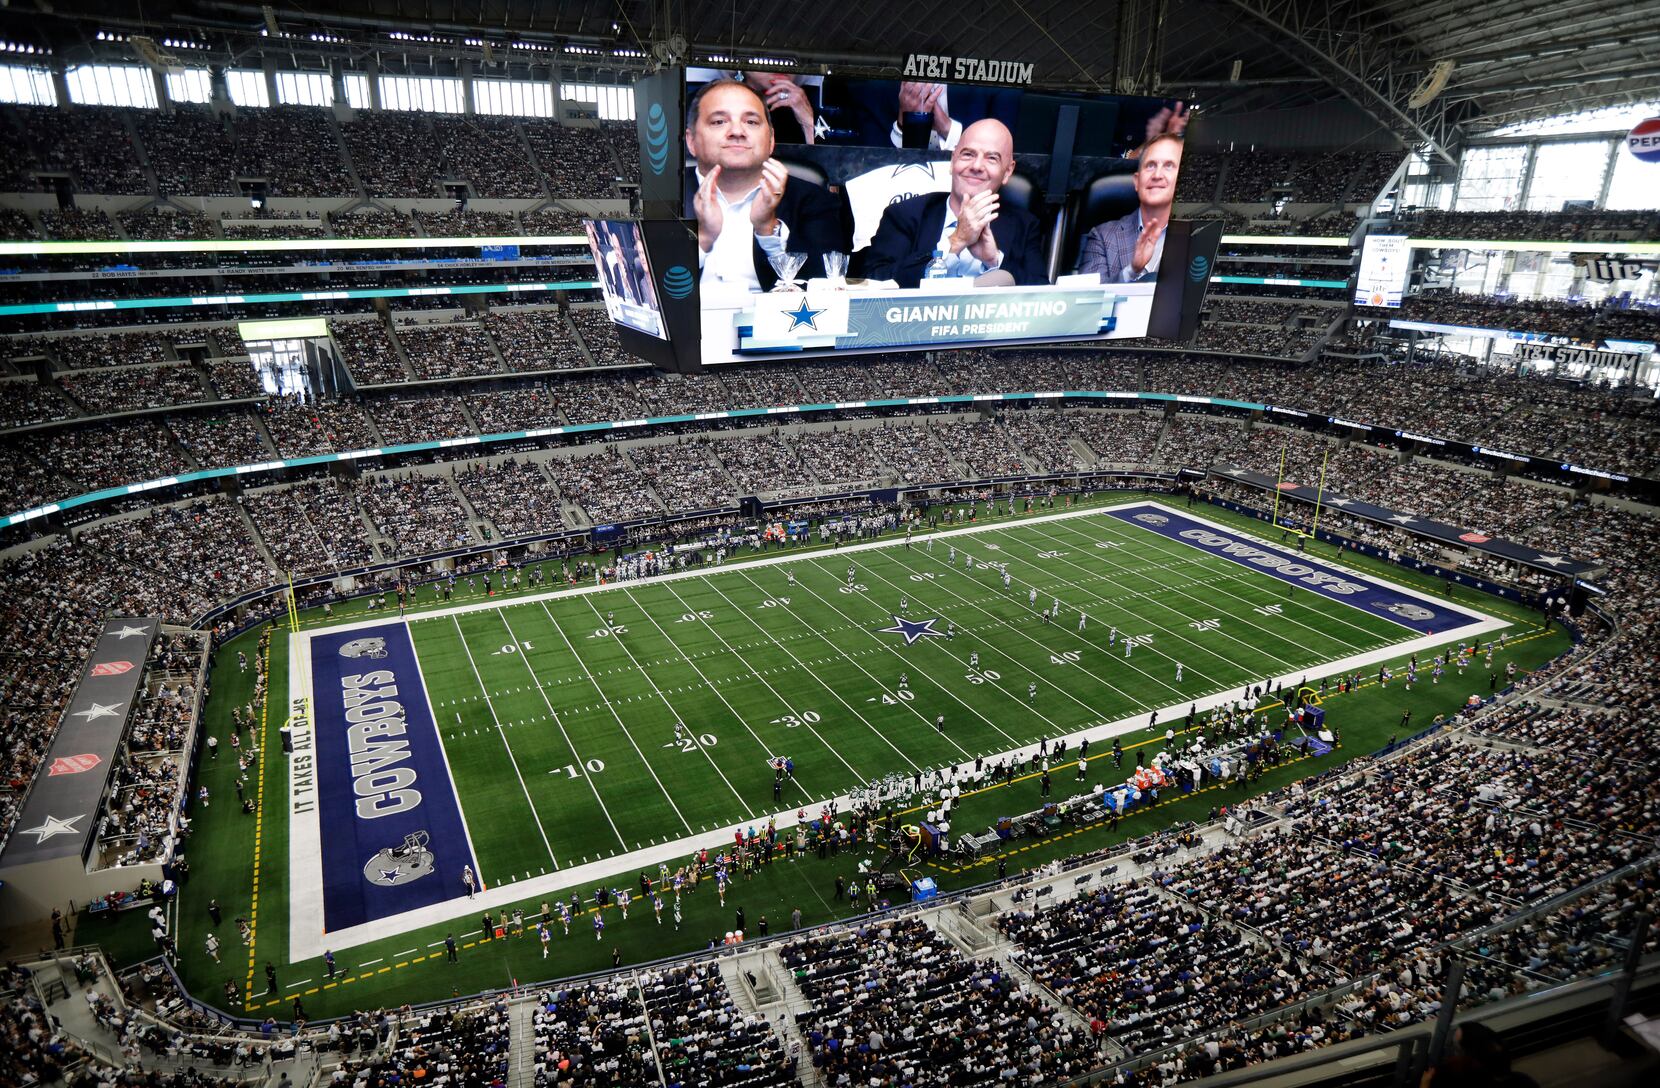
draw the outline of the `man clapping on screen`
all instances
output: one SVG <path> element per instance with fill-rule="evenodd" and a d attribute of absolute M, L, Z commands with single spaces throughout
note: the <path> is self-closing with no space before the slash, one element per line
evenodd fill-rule
<path fill-rule="evenodd" d="M 775 143 L 765 101 L 754 90 L 739 81 L 721 80 L 705 85 L 688 104 L 685 140 L 697 166 L 687 177 L 687 211 L 696 220 L 703 284 L 752 291 L 769 290 L 778 280 L 768 258 L 787 251 L 807 254 L 806 275 L 818 274 L 824 252 L 840 249 L 840 208 L 821 187 L 789 175 L 784 165 L 771 157 Z"/>

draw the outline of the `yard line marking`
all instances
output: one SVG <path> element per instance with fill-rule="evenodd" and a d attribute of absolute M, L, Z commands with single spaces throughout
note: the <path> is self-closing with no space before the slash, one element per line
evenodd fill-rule
<path fill-rule="evenodd" d="M 925 677 L 951 699 L 968 710 L 976 717 L 990 726 L 1012 745 L 1018 746 L 1021 742 L 1004 730 L 970 703 L 966 702 L 949 686 L 938 679 L 929 671 L 924 669 L 919 662 L 917 666 L 921 674 Z M 907 659 L 896 649 L 879 637 L 867 627 L 850 623 L 849 630 L 859 630 L 875 640 L 877 645 L 865 651 L 854 651 L 860 655 L 867 653 L 878 653 L 884 651 L 897 658 L 903 663 L 907 663 Z M 824 597 L 811 587 L 801 583 L 797 583 L 846 618 L 852 620 L 849 616 L 834 605 L 831 600 Z M 821 560 L 808 560 L 806 565 L 821 571 L 834 580 L 835 574 L 823 566 Z M 874 573 L 876 577 L 899 590 L 902 594 L 907 593 L 890 580 L 875 571 L 873 567 L 866 567 L 867 571 Z M 1052 726 L 1058 728 L 1058 724 L 1033 708 L 1031 709 Z M 970 758 L 969 753 L 963 749 L 947 734 L 947 738 L 962 751 L 965 758 Z M 894 615 L 884 606 L 878 606 L 886 619 Z M 947 657 L 952 657 L 954 663 L 958 663 L 953 655 L 946 651 Z M 999 686 L 998 689 L 1007 695 L 1011 694 Z M 876 605 L 875 601 L 867 597 L 871 604 Z M 926 716 L 919 714 L 926 722 Z M 939 641 L 930 639 L 924 641 Z M 854 597 L 860 596 L 854 593 Z M 944 650 L 943 644 L 940 648 Z"/>
<path fill-rule="evenodd" d="M 710 685 L 709 690 L 713 691 L 720 700 L 755 741 L 762 751 L 770 758 L 772 754 L 770 749 L 749 724 L 747 720 L 714 686 Z M 649 612 L 638 600 L 631 589 L 624 589 L 629 598 L 641 611 L 653 625 L 669 642 L 679 652 L 678 644 L 674 641 Z M 709 685 L 709 679 L 699 667 L 681 652 L 681 657 L 689 665 L 705 683 Z M 811 796 L 810 792 L 797 780 L 796 785 Z M 670 660 L 664 660 L 663 665 L 671 664 Z"/>
<path fill-rule="evenodd" d="M 1216 658 L 1252 672 L 1260 671 L 1247 665 L 1234 663 L 1214 650 L 1204 649 L 1193 639 L 1179 631 L 1162 625 L 1143 616 L 1138 617 L 1157 629 Z M 1220 627 L 1216 633 L 1229 640 L 1264 655 L 1277 666 L 1293 670 L 1297 665 L 1263 646 L 1247 643 Z M 1294 640 L 1263 627 L 1230 611 L 1228 618 L 1260 631 L 1279 643 L 1300 648 Z M 1188 621 L 1187 614 L 1161 601 L 1153 593 L 1127 590 L 1131 594 Z M 1165 587 L 1170 593 L 1184 597 L 1198 604 L 1206 604 L 1174 583 Z M 1070 585 L 1099 600 L 1106 599 L 1096 592 L 1060 577 L 1061 585 Z M 1232 599 L 1247 608 L 1255 607 L 1245 600 L 1218 587 L 1215 592 Z M 1154 653 L 1174 663 L 1176 659 L 1155 644 L 1147 647 Z M 1088 568 L 1061 556 L 1057 561 L 1078 570 L 1088 573 Z M 1052 541 L 1063 544 L 1067 541 L 1038 530 L 1033 531 Z M 1202 679 L 1215 683 L 1216 679 L 1195 668 L 1193 672 Z M 1323 631 L 1307 628 L 1311 633 L 1323 639 L 1328 638 Z M 1334 640 L 1341 641 L 1351 649 L 1361 649 L 1343 640 Z M 1094 540 L 1089 534 L 1076 534 Z M 1029 543 L 1022 542 L 1022 547 L 1032 547 Z"/>
<path fill-rule="evenodd" d="M 1135 543 L 1148 543 L 1159 549 L 1159 554 L 1168 555 L 1175 561 L 1192 561 L 1206 557 L 1203 553 L 1166 539 L 1156 533 L 1146 532 L 1146 540 L 1136 535 L 1133 526 L 1116 524 L 1108 519 L 1101 519 L 1097 524 L 1108 532 L 1110 538 L 1116 539 L 1120 536 Z M 1294 595 L 1292 600 L 1303 612 L 1321 619 L 1331 619 L 1358 632 L 1367 640 L 1378 637 L 1346 617 L 1347 609 L 1334 610 L 1329 616 L 1313 608 Z M 1254 587 L 1250 579 L 1250 572 L 1227 562 L 1228 569 L 1220 572 L 1206 584 L 1230 583 Z M 1355 643 L 1285 616 L 1288 620 L 1327 639 L 1339 642 L 1353 650 L 1363 650 L 1366 643 Z M 1218 590 L 1249 606 L 1249 600 L 1218 586 Z M 1073 533 L 1094 540 L 1094 535 L 1067 527 Z M 1253 535 L 1240 530 L 1236 534 L 1251 540 Z"/>
<path fill-rule="evenodd" d="M 641 762 L 651 775 L 678 818 L 690 834 L 691 828 L 675 802 L 673 797 L 657 775 L 613 705 L 606 699 L 593 674 L 549 609 L 546 601 L 541 601 L 543 610 L 578 663 L 622 730 L 639 757 Z"/>
<path fill-rule="evenodd" d="M 1082 584 L 1080 580 L 1070 580 L 1038 563 L 1032 563 L 1045 577 L 1057 580 L 1060 585 L 1075 589 L 1104 604 L 1113 604 L 1126 595 L 1178 616 L 1176 627 L 1165 626 L 1140 611 L 1131 610 L 1135 619 L 1184 644 L 1194 651 L 1231 669 L 1239 669 L 1253 675 L 1261 671 L 1259 666 L 1235 660 L 1185 634 L 1182 627 L 1203 616 L 1192 616 L 1159 599 L 1155 593 L 1134 590 L 1120 585 L 1122 595 L 1109 597 Z M 1096 572 L 1060 555 L 1049 557 L 1028 541 L 1017 540 L 1019 547 L 1032 550 L 1031 557 L 1023 557 L 1011 549 L 1009 554 L 1027 562 L 1040 559 L 1044 562 L 1058 562 L 1084 573 L 1084 580 L 1092 580 Z M 1294 665 L 1265 648 L 1245 642 L 1225 629 L 1217 628 L 1215 633 L 1251 652 L 1264 654 L 1275 664 L 1290 668 Z M 1175 664 L 1178 658 L 1157 644 L 1145 644 L 1146 651 Z M 1161 588 L 1213 608 L 1187 593 L 1173 579 L 1168 585 L 1160 581 Z M 1220 686 L 1216 678 L 1195 665 L 1187 664 L 1188 670 L 1200 680 Z M 1116 572 L 1152 579 L 1152 575 L 1120 568 L 1107 557 L 1105 561 Z M 1066 544 L 1067 541 L 1033 528 L 1033 532 L 1056 544 Z M 1297 645 L 1282 635 L 1265 631 L 1277 642 Z M 1098 640 L 1080 639 L 1098 646 Z M 1045 595 L 1056 595 L 1051 587 Z M 1096 538 L 1081 533 L 1092 542 Z M 1230 611 L 1228 619 L 1238 618 Z"/>
<path fill-rule="evenodd" d="M 867 781 L 866 777 L 860 774 L 841 754 L 837 747 L 831 744 L 814 728 L 812 723 L 805 720 L 798 711 L 798 707 L 783 695 L 758 671 L 749 662 L 746 656 L 737 651 L 737 647 L 731 643 L 706 619 L 700 617 L 699 622 L 712 634 L 747 668 L 752 675 L 768 688 L 784 707 L 786 711 L 801 720 L 801 724 L 833 755 L 852 773 L 859 782 Z M 668 589 L 676 598 L 687 612 L 695 615 L 698 611 L 692 608 L 671 584 Z M 757 622 L 745 612 L 739 611 L 748 622 L 753 624 Z M 786 653 L 791 653 L 792 658 L 804 665 L 794 654 L 779 643 L 779 648 L 784 649 Z M 812 673 L 811 669 L 807 669 L 809 675 L 813 676 L 815 680 L 819 680 L 816 674 Z M 824 685 L 822 680 L 818 682 L 829 690 L 827 685 Z M 699 668 L 698 672 L 700 676 L 704 675 Z M 763 750 L 767 746 L 762 742 Z M 710 584 L 713 585 L 713 579 L 710 579 Z M 727 596 L 722 592 L 723 599 Z M 730 602 L 731 598 L 725 598 Z M 717 588 L 716 592 L 720 592 Z M 694 665 L 694 669 L 698 668 Z"/>
<path fill-rule="evenodd" d="M 498 609 L 497 613 L 515 647 L 515 654 L 525 666 L 550 713 L 553 721 L 560 731 L 577 762 L 582 766 L 586 765 L 564 726 L 561 717 L 552 704 L 534 668 L 529 661 L 527 652 L 506 618 L 505 610 Z M 598 804 L 621 845 L 623 840 L 591 776 L 585 773 L 580 776 L 588 782 Z M 558 866 L 555 860 L 556 871 Z"/>
<path fill-rule="evenodd" d="M 1160 555 L 1169 555 L 1172 561 L 1186 565 L 1198 566 L 1203 569 L 1196 560 L 1207 560 L 1208 556 L 1173 543 L 1168 543 L 1156 533 L 1147 533 L 1147 538 L 1137 537 L 1134 532 L 1119 533 L 1119 527 L 1103 520 L 1099 525 L 1106 529 L 1113 541 L 1120 537 L 1135 545 L 1153 545 L 1158 547 Z M 1237 575 L 1233 575 L 1233 571 L 1228 571 L 1228 578 L 1205 578 L 1198 580 L 1201 585 L 1211 586 L 1217 595 L 1228 596 L 1250 610 L 1258 607 L 1245 597 L 1229 591 L 1222 585 L 1217 585 L 1223 581 L 1233 581 L 1252 588 L 1262 588 L 1262 583 L 1253 583 L 1249 580 L 1251 571 L 1241 571 Z M 1301 621 L 1290 615 L 1282 612 L 1281 618 L 1292 625 L 1298 626 L 1317 638 L 1330 643 L 1340 643 L 1351 649 L 1365 649 L 1367 643 L 1353 643 L 1339 635 L 1332 635 L 1323 628 L 1317 628 Z M 1374 643 L 1381 637 L 1339 616 L 1327 616 L 1314 608 L 1307 605 L 1293 595 L 1293 606 L 1304 613 L 1320 620 L 1335 620 L 1342 625 L 1349 626 L 1364 635 Z M 1298 643 L 1270 628 L 1250 619 L 1249 615 L 1235 616 L 1243 625 L 1271 636 L 1276 641 L 1301 648 Z M 1194 601 L 1204 603 L 1180 586 L 1167 586 L 1171 592 Z M 1068 530 L 1076 535 L 1092 542 L 1100 539 L 1089 533 L 1079 532 L 1079 530 Z M 1058 543 L 1066 543 L 1062 539 L 1037 530 L 1036 534 Z M 1148 571 L 1128 571 L 1134 575 L 1143 578 L 1150 578 Z M 1077 565 L 1070 560 L 1060 560 L 1079 570 L 1087 570 L 1086 566 Z M 1275 661 L 1281 664 L 1287 664 L 1285 659 L 1275 656 Z M 1158 600 L 1148 593 L 1141 593 L 1148 600 Z M 1129 525 L 1125 525 L 1125 530 L 1133 530 Z M 1159 605 L 1163 608 L 1170 608 L 1170 605 Z M 1227 631 L 1222 631 L 1223 635 L 1227 635 Z M 1169 548 L 1177 548 L 1174 552 Z M 1129 591 L 1134 594 L 1134 589 Z"/>
<path fill-rule="evenodd" d="M 838 702 L 853 714 L 915 771 L 921 771 L 920 766 L 904 751 L 900 748 L 851 704 L 846 701 L 834 687 L 825 681 L 805 662 L 790 648 L 773 638 L 773 643 L 804 668 L 806 672 Z M 711 578 L 707 584 L 741 615 L 762 633 L 771 637 L 770 632 L 751 614 L 737 605 L 735 601 L 718 586 L 717 579 Z M 829 744 L 815 728 L 803 719 L 802 724 L 825 744 L 828 749 L 851 771 L 855 774 L 858 782 L 862 784 L 871 780 L 873 776 L 867 776 L 861 775 L 850 766 L 837 747 Z M 777 690 L 750 665 L 747 658 L 739 654 L 740 660 L 743 660 L 768 688 L 778 694 Z M 784 702 L 792 714 L 796 714 L 796 708 L 780 694 L 779 699 Z M 671 589 L 678 599 L 684 600 L 677 591 Z M 725 639 L 720 636 L 718 632 L 714 632 L 719 639 L 724 643 Z M 798 713 L 796 717 L 803 717 Z M 752 585 L 756 584 L 750 579 Z"/>
<path fill-rule="evenodd" d="M 512 749 L 478 669 L 457 617 L 452 615 L 456 631 L 481 691 L 485 691 L 485 700 L 504 746 L 531 811 L 532 815 L 550 858 L 555 857 L 538 812 L 523 777 Z M 514 656 L 523 656 L 522 651 Z"/>
<path fill-rule="evenodd" d="M 1156 684 L 1175 694 L 1178 699 L 1186 698 L 1188 693 L 1184 693 L 1167 682 L 1146 671 L 1129 659 L 1124 659 L 1129 668 Z M 1054 625 L 1062 636 L 1082 643 L 1090 649 L 1101 649 L 1099 643 L 1078 635 L 1075 630 L 1068 630 L 1064 624 Z M 1035 639 L 1015 625 L 1007 624 L 1010 630 L 1044 648 L 1047 653 L 1054 653 L 1045 644 Z M 1144 709 L 1146 705 L 1139 700 L 1129 700 L 1140 709 Z M 935 557 L 936 562 L 943 564 L 949 569 L 950 565 L 946 560 Z M 1101 677 L 1104 683 L 1118 691 L 1115 686 Z M 966 555 L 969 549 L 965 541 L 962 549 Z M 995 615 L 983 607 L 979 609 L 989 615 Z M 1032 583 L 1026 583 L 1029 587 Z"/>
<path fill-rule="evenodd" d="M 965 603 L 991 616 L 998 621 L 1000 625 L 1016 630 L 1012 624 L 977 604 L 972 600 L 958 593 L 949 585 L 947 580 L 933 580 L 933 584 L 961 600 Z M 1097 715 L 1099 709 L 1079 699 L 1071 692 L 1061 685 L 1056 684 L 1046 679 L 1044 682 L 1054 687 L 1068 698 L 1082 707 L 1093 717 Z M 900 586 L 877 571 L 872 567 L 868 567 L 867 571 L 902 593 L 914 595 L 921 601 L 920 594 L 916 594 L 912 591 Z M 1051 726 L 1062 732 L 1066 731 L 1056 722 L 1040 711 L 1029 703 L 1022 704 L 1030 712 L 1036 714 Z M 1114 685 L 1087 669 L 1081 669 L 1085 674 L 1099 681 L 1107 687 L 1121 696 L 1129 697 Z M 1000 647 L 991 647 L 1002 656 L 1024 671 L 1032 672 L 1025 664 L 1006 652 Z M 1017 694 L 1006 689 L 998 681 L 990 681 L 989 685 L 1002 692 L 1018 703 L 1019 699 Z M 959 659 L 949 653 L 945 646 L 941 645 L 941 649 L 946 651 L 958 665 L 967 668 L 966 662 Z M 1053 657 L 1054 652 L 1039 642 L 1037 644 Z M 902 563 L 903 569 L 912 569 Z M 1034 671 L 1032 675 L 1037 675 Z"/>
<path fill-rule="evenodd" d="M 899 705 L 903 706 L 931 729 L 935 728 L 935 723 L 928 720 L 926 716 L 910 702 L 900 701 Z M 846 659 L 879 686 L 880 690 L 887 692 L 890 686 L 882 682 L 850 656 Z M 844 613 L 832 603 L 803 583 L 798 581 L 797 586 L 806 589 L 826 605 L 851 622 L 851 617 Z M 942 686 L 942 691 L 944 691 L 978 717 L 1000 733 L 1004 732 L 982 715 Z M 936 735 L 942 736 L 948 743 L 966 758 L 971 758 L 966 750 L 948 733 L 936 730 Z M 800 616 L 793 605 L 783 605 L 784 610 L 799 620 Z M 761 587 L 745 572 L 741 572 L 746 579 L 760 591 Z M 889 647 L 883 646 L 895 656 L 904 662 L 903 655 Z M 866 632 L 872 638 L 878 637 L 873 633 Z M 1008 738 L 1012 744 L 1014 738 Z"/>
<path fill-rule="evenodd" d="M 669 701 L 648 671 L 643 667 L 623 640 L 623 636 L 619 634 L 612 639 L 613 643 L 624 650 L 637 671 L 643 675 L 665 707 L 674 715 L 677 721 L 684 721 L 684 717 Z M 715 762 L 709 752 L 700 742 L 694 746 L 703 754 L 710 765 L 727 785 L 749 817 L 754 818 L 754 811 L 745 799 Z M 601 613 L 593 606 L 591 598 L 584 597 L 584 602 L 588 604 L 598 621 Z M 634 600 L 632 592 L 629 599 Z"/>

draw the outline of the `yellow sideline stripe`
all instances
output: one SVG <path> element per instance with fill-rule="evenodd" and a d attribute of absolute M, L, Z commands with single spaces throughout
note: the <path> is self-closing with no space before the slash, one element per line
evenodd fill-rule
<path fill-rule="evenodd" d="M 270 695 L 270 648 L 272 639 L 267 639 L 263 656 L 263 671 L 267 684 L 260 711 L 261 717 L 257 760 L 259 769 L 255 798 L 255 813 L 256 819 L 253 852 L 251 899 L 249 914 L 250 934 L 245 1006 L 250 1002 L 253 994 L 257 939 L 257 919 L 260 873 L 260 856 L 263 815 L 263 798 L 267 749 Z"/>

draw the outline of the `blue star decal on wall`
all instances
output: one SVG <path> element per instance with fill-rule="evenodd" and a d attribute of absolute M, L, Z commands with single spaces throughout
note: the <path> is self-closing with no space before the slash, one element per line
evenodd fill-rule
<path fill-rule="evenodd" d="M 879 633 L 894 633 L 903 635 L 908 646 L 925 637 L 946 637 L 946 632 L 933 628 L 938 621 L 937 616 L 916 622 L 895 614 L 891 616 L 896 624 L 891 627 L 879 629 Z"/>
<path fill-rule="evenodd" d="M 804 295 L 799 306 L 795 311 L 784 311 L 791 319 L 790 332 L 803 325 L 817 332 L 816 317 L 826 311 L 822 309 L 813 309 L 809 307 L 807 300 Z"/>

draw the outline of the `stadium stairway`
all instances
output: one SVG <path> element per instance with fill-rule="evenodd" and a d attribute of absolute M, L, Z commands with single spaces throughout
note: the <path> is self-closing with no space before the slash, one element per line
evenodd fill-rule
<path fill-rule="evenodd" d="M 1099 464 L 1102 460 L 1099 455 L 1080 438 L 1075 436 L 1069 436 L 1066 440 L 1068 446 L 1083 465 L 1093 467 Z"/>
<path fill-rule="evenodd" d="M 1020 980 L 1027 990 L 1068 1019 L 1078 1031 L 1087 1036 L 1089 1032 L 1089 1018 L 1065 1003 L 1048 988 L 1039 984 L 1012 959 L 1013 944 L 996 933 L 979 925 L 968 912 L 959 910 L 931 913 L 926 919 L 931 926 L 968 958 L 975 961 L 994 960 L 1009 975 Z"/>
<path fill-rule="evenodd" d="M 154 1021 L 146 1011 L 128 1004 L 101 957 L 98 981 L 84 986 L 74 981 L 75 975 L 68 961 L 50 957 L 27 965 L 42 1002 L 56 1022 L 57 1029 L 71 1040 L 76 1048 L 94 1056 L 101 1064 L 119 1066 L 125 1064 L 121 1041 L 115 1033 L 99 1024 L 85 996 L 94 990 L 110 1000 L 123 1017 Z M 317 1078 L 322 1064 L 318 1054 L 308 1049 L 292 1058 L 269 1062 L 253 1059 L 246 1067 L 216 1065 L 193 1055 L 159 1056 L 147 1048 L 140 1058 L 144 1072 L 164 1075 L 206 1070 L 214 1076 L 249 1085 L 277 1086 L 286 1078 L 290 1085 L 312 1084 Z"/>
<path fill-rule="evenodd" d="M 770 948 L 722 962 L 722 970 L 730 992 L 737 995 L 749 992 L 748 973 L 755 974 L 762 987 L 778 994 L 778 1003 L 752 1009 L 758 1015 L 768 1016 L 778 1032 L 787 1052 L 799 1047 L 802 1058 L 798 1063 L 796 1073 L 805 1088 L 821 1088 L 824 1084 L 820 1073 L 805 1053 L 805 1044 L 796 1028 L 797 1016 L 812 1009 L 810 1001 L 805 997 L 775 950 Z M 734 981 L 733 973 L 741 977 Z"/>
<path fill-rule="evenodd" d="M 283 565 L 277 562 L 238 495 L 237 501 L 232 501 L 231 505 L 242 524 L 248 539 L 261 559 L 272 571 L 279 572 L 285 571 Z"/>
<path fill-rule="evenodd" d="M 535 1054 L 533 1015 L 536 1005 L 532 1000 L 515 1000 L 509 1004 L 510 1050 L 508 1088 L 535 1088 L 533 1065 Z"/>
<path fill-rule="evenodd" d="M 1013 433 L 1006 425 L 1000 416 L 988 413 L 982 414 L 981 419 L 992 423 L 998 432 L 1023 465 L 1030 467 L 1039 464 L 1038 460 L 1030 455 L 1018 441 Z"/>

